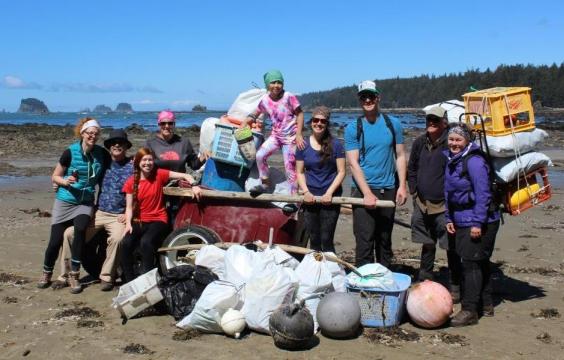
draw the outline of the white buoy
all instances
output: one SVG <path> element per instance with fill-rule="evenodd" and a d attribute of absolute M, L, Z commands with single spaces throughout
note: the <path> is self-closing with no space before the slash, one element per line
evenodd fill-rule
<path fill-rule="evenodd" d="M 245 329 L 246 325 L 245 317 L 240 311 L 229 308 L 226 313 L 222 317 L 220 323 L 222 329 L 227 335 L 232 336 L 237 339 L 240 337 L 240 333 Z"/>

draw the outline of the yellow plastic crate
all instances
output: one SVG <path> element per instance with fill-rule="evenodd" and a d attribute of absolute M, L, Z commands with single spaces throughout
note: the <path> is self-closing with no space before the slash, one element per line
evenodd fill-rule
<path fill-rule="evenodd" d="M 497 87 L 476 91 L 464 94 L 465 111 L 477 113 L 481 115 L 484 122 L 486 134 L 492 136 L 501 136 L 517 132 L 530 130 L 535 128 L 534 114 L 531 99 L 531 88 L 525 87 Z M 466 116 L 466 123 L 476 128 L 481 130 L 481 125 L 473 116 Z"/>

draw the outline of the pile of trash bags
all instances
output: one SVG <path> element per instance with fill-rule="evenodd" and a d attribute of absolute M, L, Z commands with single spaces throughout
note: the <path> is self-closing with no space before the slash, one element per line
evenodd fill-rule
<path fill-rule="evenodd" d="M 183 265 L 172 269 L 160 279 L 159 285 L 170 313 L 179 321 L 176 325 L 184 330 L 189 328 L 210 333 L 224 333 L 221 320 L 224 314 L 230 310 L 238 310 L 242 314 L 249 329 L 262 333 L 270 334 L 269 322 L 271 314 L 282 305 L 305 300 L 305 305 L 312 315 L 317 330 L 316 309 L 321 297 L 330 292 L 346 292 L 346 275 L 344 269 L 337 263 L 326 260 L 322 253 L 308 253 L 300 262 L 279 247 L 273 246 L 260 251 L 252 251 L 241 245 L 234 245 L 225 250 L 212 245 L 205 245 L 195 256 L 195 266 Z M 175 282 L 182 277 L 189 278 L 188 284 Z"/>

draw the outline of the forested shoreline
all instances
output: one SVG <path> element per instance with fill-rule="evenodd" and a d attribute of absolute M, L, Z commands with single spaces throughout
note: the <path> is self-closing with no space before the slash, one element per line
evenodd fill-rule
<path fill-rule="evenodd" d="M 474 89 L 482 89 L 500 86 L 526 86 L 532 88 L 533 101 L 537 107 L 545 107 L 560 108 L 564 107 L 564 62 L 559 65 L 555 64 L 538 66 L 530 65 L 500 65 L 494 70 L 469 70 L 463 73 L 456 73 L 440 75 L 424 75 L 408 78 L 376 79 L 376 83 L 382 92 L 381 103 L 382 108 L 420 108 L 430 104 L 450 99 L 462 99 L 462 95 Z M 331 90 L 306 93 L 299 96 L 300 102 L 306 110 L 318 105 L 324 105 L 337 109 L 349 109 L 358 107 L 356 83 L 349 86 L 337 88 Z"/>

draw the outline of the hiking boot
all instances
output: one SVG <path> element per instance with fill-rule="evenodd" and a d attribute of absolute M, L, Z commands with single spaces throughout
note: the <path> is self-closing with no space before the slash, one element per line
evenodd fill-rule
<path fill-rule="evenodd" d="M 461 292 L 460 285 L 455 285 L 451 284 L 450 287 L 450 293 L 452 298 L 453 304 L 457 304 L 460 303 L 461 297 Z"/>
<path fill-rule="evenodd" d="M 461 327 L 466 326 L 473 325 L 478 323 L 478 315 L 475 311 L 461 310 L 452 318 L 450 323 L 452 327 Z"/>
<path fill-rule="evenodd" d="M 102 280 L 100 282 L 101 285 L 100 290 L 106 292 L 112 291 L 114 287 L 114 286 L 113 282 L 109 282 Z"/>
<path fill-rule="evenodd" d="M 79 279 L 80 279 L 80 272 L 78 271 L 73 271 L 69 272 L 69 277 L 68 279 L 70 288 L 70 292 L 73 294 L 77 294 L 82 292 L 82 286 Z"/>
<path fill-rule="evenodd" d="M 52 277 L 53 273 L 51 272 L 43 271 L 42 275 L 40 279 L 36 284 L 37 288 L 39 288 L 43 289 L 47 288 L 51 285 L 52 281 Z"/>
<path fill-rule="evenodd" d="M 482 315 L 485 317 L 493 317 L 494 315 L 494 306 L 490 304 L 491 305 L 483 305 L 482 310 Z"/>

